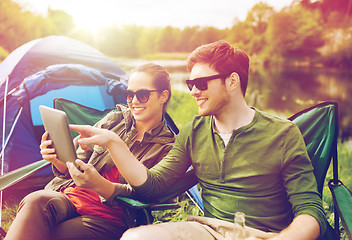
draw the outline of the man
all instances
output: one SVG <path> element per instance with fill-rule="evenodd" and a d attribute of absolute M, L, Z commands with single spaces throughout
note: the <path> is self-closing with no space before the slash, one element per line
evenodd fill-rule
<path fill-rule="evenodd" d="M 199 47 L 190 54 L 187 63 L 191 80 L 186 81 L 192 95 L 197 102 L 200 116 L 184 126 L 177 137 L 173 148 L 163 160 L 149 171 L 130 156 L 121 140 L 110 133 L 80 127 L 72 129 L 81 132 L 80 144 L 96 143 L 107 146 L 117 167 L 138 194 L 146 198 L 155 197 L 181 178 L 191 164 L 201 185 L 204 204 L 205 216 L 232 222 L 234 214 L 239 211 L 245 213 L 247 225 L 260 230 L 279 233 L 273 239 L 317 239 L 325 230 L 325 218 L 312 167 L 299 129 L 291 122 L 260 111 L 247 105 L 245 99 L 248 77 L 249 59 L 245 52 L 238 48 L 234 48 L 225 41 L 219 41 Z M 206 224 L 190 221 L 179 223 L 164 223 L 128 230 L 121 239 L 222 239 L 215 236 Z"/>

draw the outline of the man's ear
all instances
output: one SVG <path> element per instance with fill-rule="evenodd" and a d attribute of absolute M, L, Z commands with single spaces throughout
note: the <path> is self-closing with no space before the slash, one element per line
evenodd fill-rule
<path fill-rule="evenodd" d="M 167 90 L 163 90 L 163 91 L 160 96 L 161 98 L 161 102 L 163 103 L 167 102 L 167 101 L 169 97 L 169 91 Z"/>
<path fill-rule="evenodd" d="M 239 75 L 235 72 L 234 72 L 229 76 L 228 80 L 229 78 L 229 87 L 230 91 L 232 91 L 238 88 L 240 89 L 241 88 L 240 79 Z"/>

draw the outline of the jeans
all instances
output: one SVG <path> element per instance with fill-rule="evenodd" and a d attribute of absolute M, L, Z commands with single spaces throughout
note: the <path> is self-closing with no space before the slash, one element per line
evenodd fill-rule
<path fill-rule="evenodd" d="M 20 203 L 18 212 L 6 236 L 5 240 L 42 240 L 85 239 L 89 240 L 98 239 L 119 239 L 126 228 L 114 223 L 99 217 L 86 215 L 81 216 L 76 213 L 74 206 L 68 198 L 62 193 L 49 190 L 40 190 L 27 195 Z"/>

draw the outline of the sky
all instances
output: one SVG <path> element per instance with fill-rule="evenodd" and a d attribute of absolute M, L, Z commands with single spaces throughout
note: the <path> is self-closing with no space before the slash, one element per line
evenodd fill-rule
<path fill-rule="evenodd" d="M 41 14 L 45 13 L 48 8 L 63 10 L 71 15 L 75 23 L 79 26 L 97 28 L 107 24 L 112 23 L 119 26 L 133 24 L 140 26 L 170 26 L 182 28 L 186 26 L 212 26 L 220 29 L 229 28 L 233 26 L 235 18 L 241 21 L 245 20 L 247 14 L 256 3 L 262 1 L 273 7 L 276 11 L 280 11 L 284 7 L 289 6 L 293 0 L 14 0 L 17 2 L 23 3 L 34 12 Z"/>

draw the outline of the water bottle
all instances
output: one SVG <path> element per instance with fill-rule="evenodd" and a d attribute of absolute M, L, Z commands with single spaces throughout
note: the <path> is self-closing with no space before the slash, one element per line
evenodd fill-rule
<path fill-rule="evenodd" d="M 246 239 L 248 236 L 248 232 L 246 231 L 245 224 L 245 214 L 242 212 L 236 212 L 235 214 L 234 221 L 234 225 L 233 240 L 239 240 Z"/>

